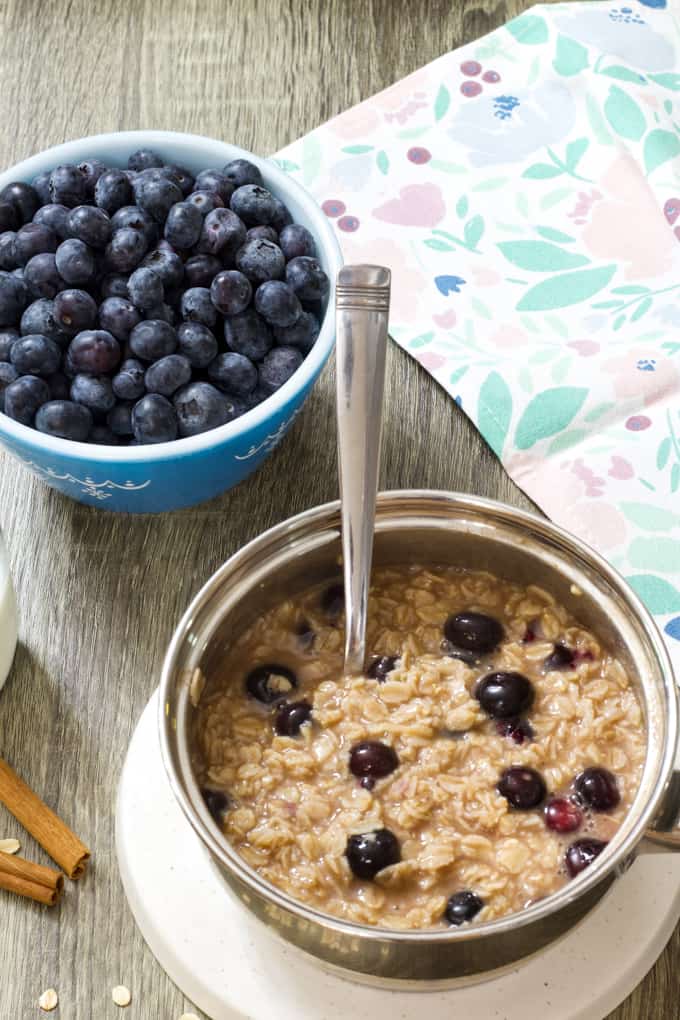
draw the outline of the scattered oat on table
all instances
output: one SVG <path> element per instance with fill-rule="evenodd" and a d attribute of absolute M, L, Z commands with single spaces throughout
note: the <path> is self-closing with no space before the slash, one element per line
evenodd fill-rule
<path fill-rule="evenodd" d="M 0 852 L 3 853 L 12 855 L 18 853 L 21 846 L 19 840 L 12 838 L 8 838 L 6 839 L 0 839 Z"/>
<path fill-rule="evenodd" d="M 121 985 L 122 986 L 117 986 L 112 989 L 112 999 L 115 1004 L 121 1007 L 127 1007 L 130 1003 L 132 998 L 129 989 Z"/>
<path fill-rule="evenodd" d="M 58 1005 L 59 1000 L 58 995 L 55 989 L 51 988 L 42 993 L 38 1001 L 40 1009 L 46 1012 L 54 1010 Z"/>

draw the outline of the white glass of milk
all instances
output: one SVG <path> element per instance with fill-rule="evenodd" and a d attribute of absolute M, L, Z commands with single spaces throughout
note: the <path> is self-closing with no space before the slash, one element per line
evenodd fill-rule
<path fill-rule="evenodd" d="M 8 558 L 6 548 L 0 530 L 0 690 L 4 685 L 13 662 L 17 641 L 17 617 L 15 597 L 10 574 Z"/>

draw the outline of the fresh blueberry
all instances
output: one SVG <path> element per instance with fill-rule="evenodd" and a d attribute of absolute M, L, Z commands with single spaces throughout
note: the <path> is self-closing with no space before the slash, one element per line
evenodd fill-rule
<path fill-rule="evenodd" d="M 271 223 L 275 214 L 275 206 L 272 194 L 266 189 L 256 184 L 248 184 L 237 188 L 232 195 L 230 201 L 230 208 L 247 226 L 266 225 Z"/>
<path fill-rule="evenodd" d="M 66 289 L 57 294 L 54 300 L 53 311 L 56 322 L 66 332 L 74 335 L 80 332 L 94 327 L 97 314 L 97 306 L 91 295 L 84 290 L 74 289 Z"/>
<path fill-rule="evenodd" d="M 88 202 L 91 202 L 94 198 L 94 193 L 97 181 L 108 169 L 104 163 L 94 157 L 78 164 L 77 168 L 83 178 Z"/>
<path fill-rule="evenodd" d="M 145 376 L 145 382 L 146 390 L 150 393 L 158 393 L 169 398 L 181 387 L 185 385 L 190 381 L 192 374 L 191 365 L 187 358 L 180 354 L 171 354 L 154 362 L 147 370 Z"/>
<path fill-rule="evenodd" d="M 58 244 L 58 237 L 47 225 L 32 222 L 21 226 L 16 235 L 15 243 L 17 259 L 21 265 L 25 265 L 28 261 L 36 255 L 49 252 L 56 252 Z"/>
<path fill-rule="evenodd" d="M 543 661 L 543 668 L 548 672 L 568 669 L 572 669 L 575 665 L 574 658 L 574 652 L 563 644 L 556 644 L 551 654 Z"/>
<path fill-rule="evenodd" d="M 199 240 L 203 226 L 203 217 L 200 210 L 195 205 L 188 201 L 184 201 L 173 205 L 169 211 L 165 222 L 164 235 L 173 248 L 180 250 L 186 250 L 192 248 Z"/>
<path fill-rule="evenodd" d="M 141 362 L 134 358 L 124 359 L 112 381 L 113 393 L 119 398 L 125 400 L 137 400 L 142 397 L 145 391 L 145 385 L 144 381 L 145 369 Z"/>
<path fill-rule="evenodd" d="M 169 174 L 171 178 L 178 186 L 184 196 L 188 196 L 192 192 L 195 182 L 193 175 L 187 168 L 177 164 L 166 164 L 162 169 Z"/>
<path fill-rule="evenodd" d="M 124 227 L 115 232 L 105 250 L 106 263 L 112 270 L 122 273 L 128 273 L 135 269 L 146 255 L 148 244 L 145 233 L 131 227 Z"/>
<path fill-rule="evenodd" d="M 222 208 L 226 205 L 217 193 L 204 190 L 201 190 L 192 192 L 185 201 L 195 207 L 199 212 L 202 218 L 217 208 Z"/>
<path fill-rule="evenodd" d="M 163 160 L 155 151 L 148 149 L 138 149 L 128 157 L 127 169 L 137 172 L 147 169 L 154 168 L 159 168 L 163 166 Z"/>
<path fill-rule="evenodd" d="M 330 621 L 335 623 L 345 608 L 345 596 L 343 582 L 332 584 L 323 591 L 320 600 L 320 606 L 323 613 Z"/>
<path fill-rule="evenodd" d="M 283 252 L 275 243 L 264 239 L 253 239 L 248 241 L 236 252 L 235 261 L 237 269 L 256 285 L 269 280 L 281 279 L 284 275 L 285 269 L 285 260 Z"/>
<path fill-rule="evenodd" d="M 286 702 L 279 706 L 276 712 L 274 726 L 276 733 L 281 736 L 294 737 L 299 735 L 302 725 L 310 721 L 312 714 L 312 706 L 306 699 L 295 702 Z"/>
<path fill-rule="evenodd" d="M 235 159 L 226 164 L 222 172 L 229 182 L 236 188 L 249 184 L 258 185 L 262 185 L 263 181 L 261 173 L 258 167 L 251 162 L 245 159 Z"/>
<path fill-rule="evenodd" d="M 75 403 L 69 400 L 56 400 L 52 399 L 42 405 L 37 412 L 35 420 L 35 426 L 37 430 L 46 434 L 60 438 L 80 442 L 88 441 L 92 428 L 92 415 L 89 409 L 83 405 Z"/>
<path fill-rule="evenodd" d="M 175 395 L 173 401 L 177 415 L 180 435 L 184 437 L 199 434 L 222 425 L 236 416 L 236 410 L 222 393 L 209 383 L 193 382 L 181 388 Z"/>
<path fill-rule="evenodd" d="M 484 905 L 482 899 L 476 894 L 469 890 L 462 890 L 452 895 L 448 900 L 444 915 L 445 919 L 450 925 L 457 926 L 470 921 L 480 912 Z"/>
<path fill-rule="evenodd" d="M 385 777 L 397 769 L 399 765 L 399 759 L 393 748 L 379 741 L 371 740 L 365 740 L 356 744 L 351 748 L 349 758 L 349 768 L 352 774 L 358 778 L 371 778 L 376 779 Z"/>
<path fill-rule="evenodd" d="M 20 335 L 18 330 L 11 328 L 0 328 L 0 362 L 10 363 L 10 353 L 12 345 L 18 339 Z"/>
<path fill-rule="evenodd" d="M 94 248 L 105 248 L 112 236 L 112 225 L 109 216 L 103 209 L 89 205 L 82 205 L 71 210 L 68 217 L 67 227 L 70 235 L 75 238 Z"/>
<path fill-rule="evenodd" d="M 69 341 L 68 336 L 56 320 L 54 310 L 54 303 L 52 299 L 42 298 L 31 303 L 22 314 L 20 325 L 21 334 L 25 336 L 35 334 L 41 334 L 54 340 L 62 346 L 67 345 Z"/>
<path fill-rule="evenodd" d="M 9 231 L 12 232 L 16 231 L 21 224 L 18 215 L 14 206 L 8 202 L 0 202 L 0 233 Z"/>
<path fill-rule="evenodd" d="M 329 288 L 329 280 L 317 259 L 306 256 L 300 256 L 289 261 L 286 267 L 286 281 L 301 301 L 322 301 L 327 295 Z"/>
<path fill-rule="evenodd" d="M 88 246 L 78 239 L 70 238 L 61 243 L 56 251 L 56 266 L 60 275 L 66 283 L 74 286 L 91 284 L 95 278 L 97 269 L 94 254 Z"/>
<path fill-rule="evenodd" d="M 99 177 L 95 186 L 94 197 L 96 205 L 102 209 L 111 216 L 120 208 L 131 205 L 133 195 L 130 181 L 125 173 L 118 169 L 109 169 Z"/>
<path fill-rule="evenodd" d="M 32 186 L 38 197 L 41 205 L 45 205 L 51 203 L 50 181 L 51 175 L 51 170 L 47 170 L 42 172 L 33 179 Z M 6 229 L 17 229 L 15 227 Z"/>
<path fill-rule="evenodd" d="M 603 851 L 606 847 L 607 843 L 597 839 L 591 838 L 585 838 L 574 842 L 569 847 L 566 853 L 565 862 L 568 873 L 573 878 L 587 868 Z"/>
<path fill-rule="evenodd" d="M 69 237 L 70 233 L 68 225 L 68 219 L 70 211 L 67 207 L 59 204 L 50 203 L 43 206 L 37 210 L 33 218 L 33 223 L 41 224 L 49 228 L 58 237 L 63 240 Z"/>
<path fill-rule="evenodd" d="M 493 718 L 505 718 L 517 716 L 531 707 L 534 699 L 534 692 L 533 685 L 524 675 L 517 672 L 493 672 L 482 678 L 477 685 L 475 692 L 475 696 L 484 711 Z"/>
<path fill-rule="evenodd" d="M 133 187 L 136 203 L 143 209 L 158 223 L 164 222 L 172 206 L 182 201 L 183 197 L 181 190 L 173 181 L 165 177 L 151 178 L 140 177 L 135 182 Z"/>
<path fill-rule="evenodd" d="M 398 660 L 398 656 L 378 656 L 373 658 L 367 672 L 368 677 L 376 680 L 380 683 L 385 682 L 389 673 L 394 669 Z M 344 588 L 343 590 L 343 607 L 344 605 Z"/>
<path fill-rule="evenodd" d="M 141 321 L 140 313 L 129 299 L 121 297 L 107 297 L 99 307 L 99 321 L 101 328 L 111 333 L 117 340 L 124 342 L 128 340 L 131 332 Z"/>
<path fill-rule="evenodd" d="M 256 291 L 254 303 L 256 311 L 272 326 L 287 327 L 293 325 L 301 315 L 302 309 L 298 299 L 289 285 L 281 281 L 273 280 L 262 283 Z"/>
<path fill-rule="evenodd" d="M 219 170 L 215 169 L 207 169 L 202 171 L 196 176 L 194 186 L 194 194 L 198 192 L 205 192 L 217 194 L 223 203 L 228 203 L 235 189 L 235 185 L 226 174 Z"/>
<path fill-rule="evenodd" d="M 175 329 L 162 319 L 151 319 L 140 322 L 131 332 L 129 342 L 131 352 L 143 361 L 155 361 L 175 352 L 177 345 L 177 335 Z"/>
<path fill-rule="evenodd" d="M 66 284 L 58 272 L 55 253 L 42 253 L 32 257 L 24 268 L 23 279 L 29 295 L 32 299 L 45 298 L 54 298 Z"/>
<path fill-rule="evenodd" d="M 9 231 L 5 231 L 0 236 L 0 270 L 11 271 L 19 267 L 19 260 L 16 248 L 16 233 Z"/>
<path fill-rule="evenodd" d="M 184 277 L 184 267 L 181 259 L 168 244 L 166 248 L 159 243 L 158 247 L 144 258 L 142 265 L 152 269 L 161 279 L 166 290 L 180 286 Z"/>
<path fill-rule="evenodd" d="M 272 227 L 280 234 L 285 227 L 292 224 L 292 217 L 289 211 L 283 202 L 277 197 L 273 195 L 274 214 L 270 222 Z"/>
<path fill-rule="evenodd" d="M 279 389 L 297 370 L 303 362 L 302 354 L 294 347 L 276 347 L 265 356 L 259 368 L 259 383 L 263 390 L 270 394 Z"/>
<path fill-rule="evenodd" d="M 222 265 L 219 259 L 214 256 L 207 254 L 198 254 L 188 259 L 184 265 L 184 270 L 185 280 L 188 287 L 210 287 L 213 279 L 222 270 Z"/>
<path fill-rule="evenodd" d="M 345 854 L 351 870 L 356 877 L 362 880 L 372 880 L 382 869 L 401 862 L 401 851 L 399 843 L 395 835 L 388 829 L 383 828 L 371 831 L 348 836 Z"/>
<path fill-rule="evenodd" d="M 446 639 L 457 648 L 480 654 L 488 653 L 495 649 L 503 639 L 504 633 L 502 626 L 496 619 L 485 614 L 471 611 L 464 611 L 448 617 L 444 625 L 444 634 Z"/>
<path fill-rule="evenodd" d="M 20 374 L 47 377 L 58 371 L 61 363 L 61 349 L 55 341 L 39 334 L 24 336 L 13 344 L 11 352 L 11 362 Z"/>
<path fill-rule="evenodd" d="M 217 319 L 216 309 L 211 299 L 211 290 L 204 287 L 193 287 L 188 289 L 183 293 L 180 303 L 180 314 L 184 321 L 197 321 L 210 328 L 215 326 Z"/>
<path fill-rule="evenodd" d="M 138 443 L 146 445 L 173 441 L 177 438 L 178 426 L 176 413 L 171 403 L 164 397 L 159 394 L 148 394 L 135 404 L 132 413 L 132 421 L 134 436 Z"/>
<path fill-rule="evenodd" d="M 94 375 L 101 375 L 112 373 L 117 367 L 120 361 L 120 348 L 118 342 L 111 333 L 103 329 L 81 331 L 74 339 L 68 349 L 68 359 L 75 373 L 86 373 Z"/>
<path fill-rule="evenodd" d="M 284 227 L 279 236 L 279 245 L 287 261 L 303 256 L 316 257 L 316 248 L 313 236 L 303 225 L 293 223 Z"/>
<path fill-rule="evenodd" d="M 39 196 L 32 186 L 24 182 L 12 182 L 4 187 L 0 192 L 0 202 L 9 204 L 13 206 L 21 224 L 31 221 L 40 204 Z"/>
<path fill-rule="evenodd" d="M 4 394 L 7 387 L 19 378 L 19 373 L 13 365 L 5 361 L 0 361 L 0 411 L 4 411 Z"/>
<path fill-rule="evenodd" d="M 130 228 L 138 230 L 146 236 L 149 247 L 157 244 L 160 234 L 158 225 L 149 214 L 135 205 L 128 205 L 118 209 L 111 218 L 111 226 L 113 234 L 122 228 Z"/>
<path fill-rule="evenodd" d="M 246 243 L 251 241 L 260 240 L 266 240 L 278 245 L 278 233 L 271 225 L 258 225 L 247 230 L 246 237 Z"/>
<path fill-rule="evenodd" d="M 247 358 L 242 355 L 232 352 L 220 354 L 208 366 L 208 376 L 211 382 L 225 393 L 236 396 L 245 396 L 253 391 L 258 381 L 258 371 L 254 364 Z"/>
<path fill-rule="evenodd" d="M 317 339 L 320 331 L 320 325 L 318 319 L 311 312 L 303 311 L 294 324 L 287 327 L 274 327 L 274 335 L 278 344 L 298 348 L 304 356 L 309 353 Z"/>
<path fill-rule="evenodd" d="M 533 729 L 527 720 L 515 716 L 513 717 L 497 719 L 496 728 L 496 732 L 501 736 L 511 738 L 515 744 L 521 745 L 526 741 L 532 740 L 534 735 Z"/>
<path fill-rule="evenodd" d="M 582 802 L 597 812 L 610 811 L 617 807 L 620 802 L 620 795 L 615 776 L 607 769 L 600 767 L 589 767 L 577 776 L 574 782 L 574 786 L 576 793 Z"/>
<path fill-rule="evenodd" d="M 70 382 L 62 372 L 57 372 L 46 379 L 49 389 L 50 401 L 68 400 L 70 393 Z"/>
<path fill-rule="evenodd" d="M 89 443 L 94 444 L 108 446 L 112 446 L 121 445 L 121 439 L 112 432 L 107 425 L 95 424 L 92 429 L 89 438 Z"/>
<path fill-rule="evenodd" d="M 19 377 L 4 390 L 4 413 L 9 417 L 27 426 L 32 426 L 37 412 L 42 405 L 48 402 L 50 394 L 46 380 L 30 375 Z"/>
<path fill-rule="evenodd" d="M 271 704 L 285 699 L 292 690 L 298 686 L 298 680 L 294 672 L 288 668 L 279 664 L 265 664 L 257 667 L 250 671 L 245 680 L 245 687 L 248 695 L 258 701 L 265 704 Z"/>
<path fill-rule="evenodd" d="M 497 788 L 499 793 L 506 798 L 510 806 L 518 810 L 529 810 L 538 806 L 543 802 L 547 794 L 545 783 L 542 777 L 535 769 L 521 766 L 514 766 L 505 770 L 500 777 Z"/>
<path fill-rule="evenodd" d="M 95 413 L 105 413 L 111 410 L 115 403 L 115 396 L 112 389 L 111 380 L 106 376 L 97 376 L 80 373 L 75 376 L 71 385 L 70 396 L 72 401 L 82 404 Z"/>
<path fill-rule="evenodd" d="M 61 204 L 71 208 L 84 204 L 88 198 L 86 182 L 83 175 L 76 166 L 69 164 L 63 164 L 58 166 L 52 171 L 50 179 L 50 193 L 52 203 Z"/>
<path fill-rule="evenodd" d="M 109 274 L 102 279 L 100 286 L 100 291 L 102 299 L 104 300 L 110 297 L 120 297 L 127 300 L 128 296 L 127 286 L 128 276 L 124 274 Z"/>
<path fill-rule="evenodd" d="M 173 327 L 178 319 L 173 308 L 166 302 L 144 312 L 149 319 L 161 320 Z"/>
<path fill-rule="evenodd" d="M 184 356 L 193 368 L 204 369 L 214 360 L 218 353 L 218 344 L 213 332 L 201 323 L 195 322 L 184 322 L 177 327 L 178 347 L 178 352 Z"/>
<path fill-rule="evenodd" d="M 218 311 L 227 316 L 237 315 L 245 311 L 250 302 L 252 295 L 252 289 L 249 281 L 244 275 L 236 270 L 224 270 L 217 274 L 212 281 L 209 294 L 212 304 Z M 212 325 L 212 323 L 201 320 L 207 325 Z"/>
<path fill-rule="evenodd" d="M 241 220 L 231 209 L 223 208 L 216 208 L 205 216 L 198 244 L 198 252 L 218 256 L 223 259 L 230 259 L 243 244 L 245 240 L 246 232 L 245 226 Z"/>
<path fill-rule="evenodd" d="M 130 437 L 134 434 L 132 423 L 132 416 L 133 402 L 124 402 L 122 403 L 116 403 L 108 412 L 106 420 L 108 428 L 118 437 Z"/>
<path fill-rule="evenodd" d="M 547 828 L 561 834 L 571 833 L 579 829 L 583 821 L 583 814 L 579 807 L 569 799 L 562 797 L 553 797 L 547 803 L 544 810 L 544 817 Z"/>
<path fill-rule="evenodd" d="M 161 278 L 150 267 L 139 267 L 131 274 L 128 280 L 128 293 L 131 301 L 137 308 L 148 311 L 163 303 L 164 295 L 164 287 Z"/>
<path fill-rule="evenodd" d="M 227 317 L 224 321 L 224 338 L 228 348 L 247 357 L 252 361 L 260 361 L 270 351 L 274 344 L 273 336 L 267 324 L 253 308 L 248 308 L 239 315 Z"/>
<path fill-rule="evenodd" d="M 0 271 L 0 327 L 17 325 L 27 302 L 27 291 L 24 283 L 8 272 Z"/>

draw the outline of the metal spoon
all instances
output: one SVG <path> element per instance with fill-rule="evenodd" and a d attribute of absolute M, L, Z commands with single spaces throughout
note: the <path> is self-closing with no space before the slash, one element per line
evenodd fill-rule
<path fill-rule="evenodd" d="M 369 265 L 345 266 L 338 274 L 336 288 L 336 346 L 338 449 L 346 626 L 344 670 L 347 675 L 361 674 L 364 669 L 366 652 L 365 638 L 380 454 L 381 430 L 391 273 L 387 268 Z"/>

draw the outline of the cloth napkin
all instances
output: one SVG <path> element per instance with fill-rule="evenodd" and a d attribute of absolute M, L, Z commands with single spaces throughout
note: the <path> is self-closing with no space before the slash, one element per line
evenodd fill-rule
<path fill-rule="evenodd" d="M 384 263 L 393 271 L 391 337 L 430 372 L 470 417 L 512 477 L 548 515 L 603 553 L 624 575 L 663 627 L 676 668 L 680 669 L 680 14 L 661 0 L 540 5 L 478 41 L 443 56 L 374 97 L 345 112 L 280 152 L 275 161 L 311 191 L 335 226 L 346 260 Z"/>

